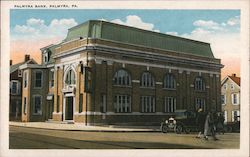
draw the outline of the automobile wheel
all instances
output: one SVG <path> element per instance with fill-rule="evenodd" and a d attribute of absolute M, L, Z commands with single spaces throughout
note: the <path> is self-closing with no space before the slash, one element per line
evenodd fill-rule
<path fill-rule="evenodd" d="M 181 134 L 183 130 L 183 127 L 180 125 L 179 124 L 176 128 L 176 132 L 177 134 Z"/>
<path fill-rule="evenodd" d="M 191 130 L 189 129 L 191 128 L 186 128 L 185 131 L 186 134 L 189 134 Z"/>
<path fill-rule="evenodd" d="M 167 133 L 168 129 L 166 125 L 163 125 L 162 127 L 162 131 L 163 133 Z"/>

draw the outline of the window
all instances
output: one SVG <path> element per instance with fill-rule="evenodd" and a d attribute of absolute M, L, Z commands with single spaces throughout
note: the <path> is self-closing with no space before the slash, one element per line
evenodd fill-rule
<path fill-rule="evenodd" d="M 24 88 L 26 88 L 28 83 L 28 76 L 27 72 L 24 72 L 24 78 L 23 85 L 24 83 Z"/>
<path fill-rule="evenodd" d="M 27 114 L 27 99 L 28 98 L 24 97 L 24 108 L 23 113 L 26 114 Z"/>
<path fill-rule="evenodd" d="M 154 87 L 155 85 L 154 77 L 153 77 L 151 73 L 147 72 L 144 72 L 141 77 L 141 86 L 144 87 Z"/>
<path fill-rule="evenodd" d="M 195 80 L 194 85 L 194 89 L 198 91 L 204 91 L 205 89 L 205 84 L 204 80 L 200 77 L 196 77 Z"/>
<path fill-rule="evenodd" d="M 22 70 L 18 69 L 18 77 L 22 77 Z"/>
<path fill-rule="evenodd" d="M 40 96 L 34 96 L 34 107 L 33 114 L 36 115 L 42 115 L 42 97 Z"/>
<path fill-rule="evenodd" d="M 174 74 L 166 74 L 164 78 L 164 88 L 171 89 L 175 89 L 176 87 L 176 81 L 173 75 Z"/>
<path fill-rule="evenodd" d="M 101 96 L 101 103 L 100 108 L 100 112 L 105 113 L 107 111 L 106 100 L 106 96 L 107 95 L 103 94 Z"/>
<path fill-rule="evenodd" d="M 76 81 L 75 80 L 75 74 L 73 70 L 71 68 L 67 73 L 65 83 L 68 85 L 74 85 Z"/>
<path fill-rule="evenodd" d="M 146 113 L 150 113 L 155 112 L 155 97 L 153 96 L 141 96 L 141 112 Z"/>
<path fill-rule="evenodd" d="M 239 118 L 240 114 L 240 111 L 236 110 L 232 111 L 232 122 L 239 121 L 240 121 L 240 116 Z"/>
<path fill-rule="evenodd" d="M 235 93 L 231 95 L 232 97 L 232 104 L 235 105 L 239 105 L 239 94 L 237 93 Z"/>
<path fill-rule="evenodd" d="M 131 112 L 131 96 L 129 95 L 115 95 L 114 100 L 114 106 L 115 112 L 120 113 L 124 113 Z"/>
<path fill-rule="evenodd" d="M 80 97 L 79 100 L 79 113 L 83 112 L 82 111 L 83 101 L 83 94 L 80 94 L 79 97 Z"/>
<path fill-rule="evenodd" d="M 40 87 L 38 88 L 42 87 L 42 71 L 36 71 L 35 74 L 35 87 Z"/>
<path fill-rule="evenodd" d="M 20 95 L 21 91 L 21 89 L 20 82 L 16 80 L 12 80 L 10 83 L 10 93 L 14 95 Z"/>
<path fill-rule="evenodd" d="M 174 97 L 165 97 L 164 104 L 164 112 L 171 113 L 175 112 L 176 108 L 176 98 Z"/>
<path fill-rule="evenodd" d="M 128 72 L 122 69 L 120 70 L 119 70 L 116 72 L 113 80 L 114 80 L 114 85 L 130 86 L 131 84 L 131 77 Z"/>
<path fill-rule="evenodd" d="M 54 87 L 54 71 L 51 71 L 50 74 L 50 87 Z"/>
<path fill-rule="evenodd" d="M 222 105 L 225 105 L 226 103 L 226 95 L 221 95 L 221 101 Z"/>
<path fill-rule="evenodd" d="M 195 99 L 196 105 L 196 111 L 201 108 L 204 112 L 206 108 L 205 107 L 205 99 L 201 98 L 197 98 Z"/>
<path fill-rule="evenodd" d="M 228 122 L 227 121 L 227 111 L 222 112 L 224 113 L 224 123 Z"/>
<path fill-rule="evenodd" d="M 227 88 L 227 84 L 224 84 L 223 87 L 225 91 Z"/>
<path fill-rule="evenodd" d="M 231 90 L 234 90 L 234 84 L 232 82 L 230 85 Z"/>

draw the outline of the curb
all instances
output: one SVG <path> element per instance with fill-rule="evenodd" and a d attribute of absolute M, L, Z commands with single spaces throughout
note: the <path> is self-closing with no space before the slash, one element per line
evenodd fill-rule
<path fill-rule="evenodd" d="M 20 127 L 32 128 L 37 129 L 55 130 L 64 131 L 75 131 L 90 132 L 139 132 L 137 133 L 142 132 L 160 132 L 160 130 L 100 130 L 88 129 L 90 130 L 86 129 L 65 129 L 61 128 L 63 129 L 51 128 L 36 127 L 30 126 L 25 126 L 17 125 L 9 124 L 9 126 Z"/>

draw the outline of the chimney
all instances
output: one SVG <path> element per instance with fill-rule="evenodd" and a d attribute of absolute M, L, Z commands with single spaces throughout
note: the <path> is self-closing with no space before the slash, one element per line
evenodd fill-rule
<path fill-rule="evenodd" d="M 232 77 L 236 77 L 236 76 L 235 72 L 233 75 L 232 73 Z"/>
<path fill-rule="evenodd" d="M 23 61 L 28 62 L 26 61 L 30 60 L 30 55 L 25 54 L 27 55 L 25 55 L 25 60 Z"/>
<path fill-rule="evenodd" d="M 10 60 L 10 67 L 12 64 L 12 60 Z"/>

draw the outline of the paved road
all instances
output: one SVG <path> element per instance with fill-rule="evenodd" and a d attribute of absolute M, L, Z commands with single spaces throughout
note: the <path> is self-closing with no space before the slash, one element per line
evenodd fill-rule
<path fill-rule="evenodd" d="M 157 149 L 186 148 L 188 149 L 193 148 L 197 149 L 212 148 L 226 149 L 233 148 L 239 148 L 239 137 L 240 137 L 238 133 L 234 133 L 222 135 L 218 135 L 219 141 L 213 141 L 212 139 L 208 141 L 201 139 L 196 139 L 194 134 L 178 134 L 172 133 L 166 134 L 155 132 L 100 132 L 69 131 L 50 130 L 21 127 L 10 126 L 10 134 L 9 139 L 10 145 L 10 149 L 27 149 L 31 148 L 38 149 L 99 149 L 146 149 L 144 148 Z"/>

